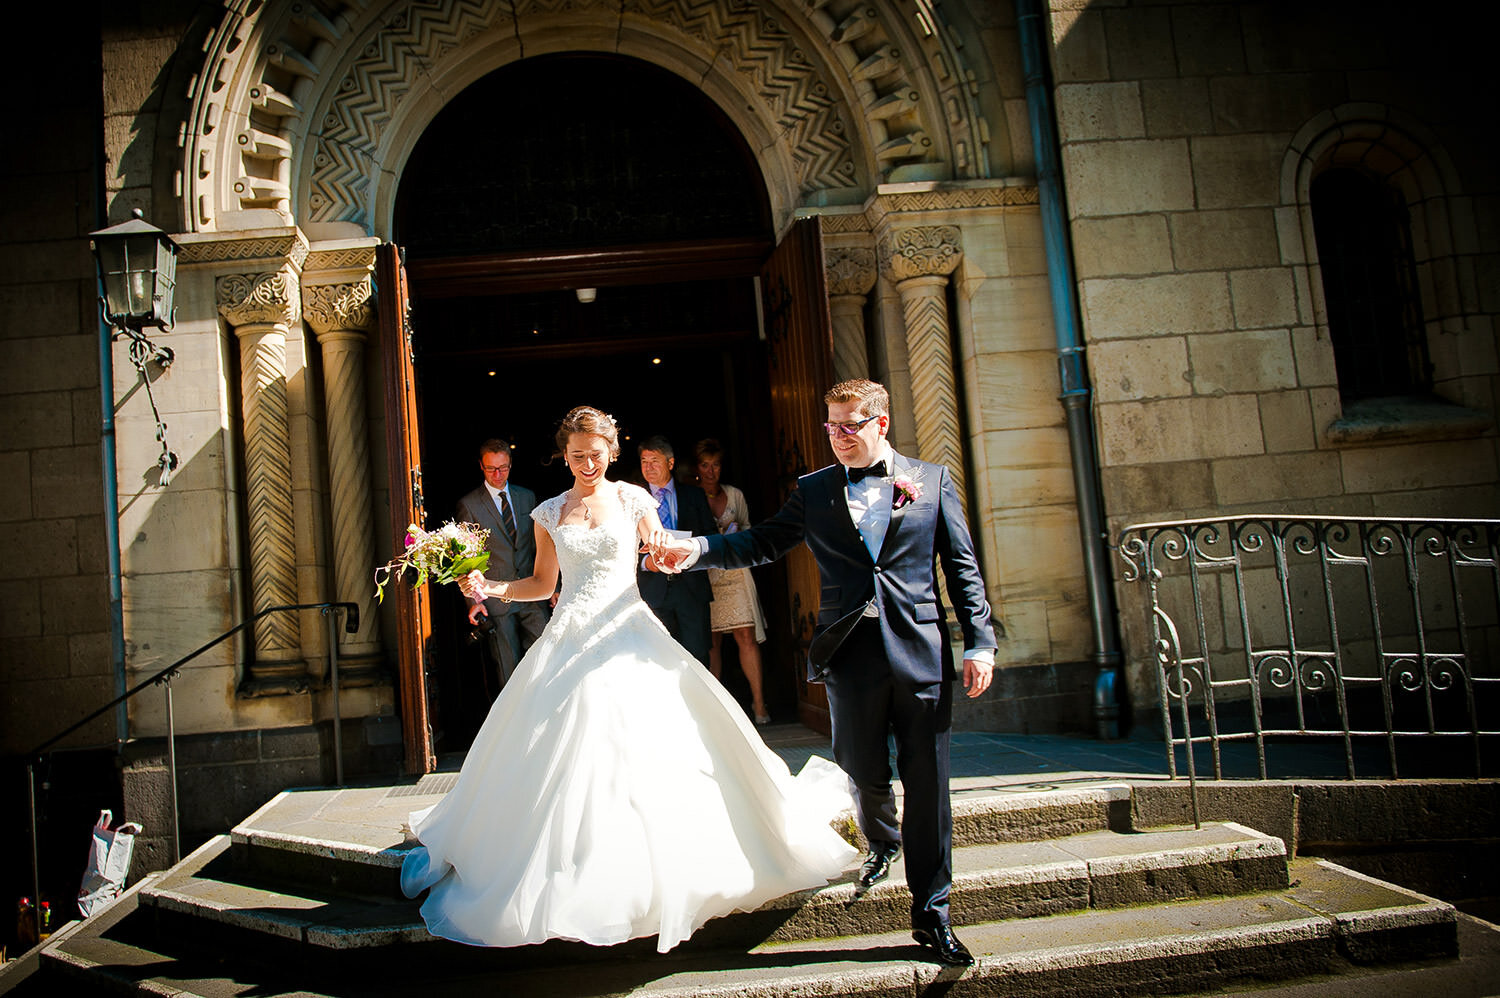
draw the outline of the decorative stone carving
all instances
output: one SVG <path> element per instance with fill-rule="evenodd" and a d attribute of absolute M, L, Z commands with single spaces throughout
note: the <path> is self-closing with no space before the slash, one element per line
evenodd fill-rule
<path fill-rule="evenodd" d="M 867 247 L 831 247 L 824 252 L 833 340 L 833 360 L 834 376 L 837 381 L 869 377 L 869 365 L 863 311 L 867 295 L 873 287 L 876 279 L 876 263 L 874 250 Z"/>
<path fill-rule="evenodd" d="M 876 262 L 874 250 L 866 247 L 836 247 L 825 250 L 825 264 L 829 295 L 849 295 L 866 296 L 873 287 L 876 277 Z"/>
<path fill-rule="evenodd" d="M 351 283 L 318 285 L 312 284 L 303 287 L 303 317 L 322 341 L 323 334 L 344 330 L 368 330 L 374 326 L 373 289 L 369 280 Z"/>
<path fill-rule="evenodd" d="M 218 307 L 233 328 L 240 345 L 242 410 L 252 611 L 297 603 L 295 536 L 286 371 L 287 329 L 298 313 L 297 284 L 285 269 L 270 273 L 226 275 L 215 284 Z M 253 627 L 255 654 L 241 687 L 245 693 L 299 692 L 306 688 L 305 666 L 301 654 L 298 617 L 292 613 L 275 613 L 258 620 Z"/>
<path fill-rule="evenodd" d="M 216 284 L 216 298 L 219 312 L 237 329 L 243 325 L 268 323 L 288 326 L 296 317 L 298 312 L 294 281 L 283 270 L 271 273 L 230 275 L 219 278 Z"/>
<path fill-rule="evenodd" d="M 177 237 L 180 249 L 179 262 L 180 267 L 205 264 L 242 262 L 248 267 L 265 266 L 278 267 L 286 263 L 296 270 L 301 268 L 308 254 L 309 246 L 305 237 L 295 226 L 282 229 L 229 239 L 192 234 Z"/>
<path fill-rule="evenodd" d="M 955 226 L 920 226 L 889 231 L 879 245 L 882 270 L 895 282 L 902 304 L 914 404 L 914 414 L 920 458 L 947 465 L 961 496 L 966 493 L 961 430 L 946 292 L 948 277 L 956 268 L 962 256 L 959 231 Z"/>
<path fill-rule="evenodd" d="M 351 264 L 367 259 L 366 274 L 357 280 L 330 284 L 304 284 L 304 319 L 316 334 L 322 356 L 328 445 L 335 599 L 361 607 L 359 632 L 352 634 L 339 630 L 341 676 L 345 681 L 378 668 L 381 663 L 377 616 L 371 604 L 370 573 L 375 562 L 374 543 L 375 534 L 363 356 L 366 334 L 375 324 L 375 300 L 367 269 L 374 257 L 372 245 L 334 274 L 348 277 Z M 315 263 L 335 264 L 341 262 L 322 253 L 314 254 Z M 322 275 L 307 272 L 305 280 L 315 280 Z"/>
<path fill-rule="evenodd" d="M 871 223 L 862 212 L 854 213 L 841 213 L 837 214 L 824 212 L 818 215 L 820 226 L 825 238 L 831 234 L 844 234 L 853 233 L 868 234 L 871 230 Z"/>
<path fill-rule="evenodd" d="M 965 185 L 929 190 L 879 194 L 870 201 L 867 212 L 871 224 L 879 224 L 889 215 L 903 213 L 933 211 L 971 211 L 975 209 L 1035 206 L 1039 204 L 1039 189 L 1035 184 L 1013 178 L 986 182 L 972 182 Z"/>
<path fill-rule="evenodd" d="M 313 160 L 307 203 L 313 220 L 366 220 L 368 189 L 376 173 L 375 153 L 396 108 L 419 80 L 418 67 L 453 52 L 466 40 L 512 19 L 552 15 L 554 4 L 521 0 L 514 5 L 412 4 L 401 19 L 386 21 L 378 35 L 364 39 L 350 68 L 317 116 L 322 125 Z M 709 45 L 746 79 L 789 146 L 801 192 L 851 188 L 860 183 L 850 140 L 847 108 L 837 96 L 842 88 L 823 79 L 820 67 L 806 57 L 794 35 L 767 10 L 755 4 L 726 3 L 722 0 L 647 0 L 634 12 L 666 30 Z M 571 8 L 584 23 L 596 16 L 618 18 L 618 7 L 600 3 L 598 15 L 590 15 L 591 4 L 579 3 Z"/>
<path fill-rule="evenodd" d="M 899 282 L 910 278 L 951 274 L 956 269 L 961 257 L 958 228 L 953 225 L 919 226 L 891 230 L 881 242 L 881 265 L 893 281 Z"/>
<path fill-rule="evenodd" d="M 312 220 L 369 222 L 380 153 L 391 129 L 405 127 L 403 112 L 422 103 L 411 98 L 455 62 L 482 61 L 495 36 L 518 36 L 517 24 L 565 23 L 584 39 L 602 28 L 613 36 L 623 9 L 614 0 L 517 0 L 503 5 L 462 0 L 391 0 L 375 18 L 351 13 L 367 4 L 343 4 L 344 14 L 324 14 L 316 4 L 227 4 L 220 23 L 203 40 L 203 63 L 195 77 L 177 177 L 191 229 L 208 229 L 225 210 L 269 209 L 289 216 L 293 200 Z M 857 164 L 872 156 L 883 179 L 986 175 L 988 135 L 962 41 L 948 23 L 923 6 L 876 0 L 837 11 L 820 0 L 787 8 L 730 0 L 639 0 L 626 6 L 629 19 L 647 25 L 628 55 L 665 65 L 702 61 L 749 95 L 769 131 L 779 136 L 801 194 L 866 188 L 878 178 L 862 176 Z"/>

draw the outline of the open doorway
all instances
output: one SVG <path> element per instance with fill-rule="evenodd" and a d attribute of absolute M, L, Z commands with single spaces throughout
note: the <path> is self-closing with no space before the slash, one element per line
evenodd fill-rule
<path fill-rule="evenodd" d="M 620 424 L 622 453 L 610 477 L 640 483 L 636 443 L 654 434 L 666 435 L 676 449 L 679 481 L 694 482 L 692 451 L 697 440 L 713 436 L 726 448 L 725 480 L 743 488 L 756 514 L 769 514 L 777 502 L 775 476 L 763 472 L 773 461 L 762 426 L 768 385 L 764 346 L 756 331 L 751 279 L 603 288 L 592 303 L 580 303 L 572 291 L 425 300 L 413 294 L 413 326 L 421 407 L 424 491 L 431 520 L 449 518 L 459 498 L 479 484 L 477 445 L 495 436 L 513 444 L 511 481 L 532 489 L 542 500 L 566 489 L 572 481 L 561 461 L 553 461 L 555 429 L 571 406 L 588 404 L 614 414 Z M 495 694 L 456 590 L 445 587 L 433 594 L 433 630 L 429 681 L 434 683 L 434 733 L 439 753 L 466 748 Z M 791 677 L 784 668 L 767 675 L 767 695 L 774 715 L 788 721 L 797 715 Z M 457 331 L 468 327 L 468 318 L 483 315 L 490 330 L 515 324 L 513 335 L 494 336 L 490 346 L 475 346 Z M 747 706 L 749 700 L 732 641 L 725 641 L 725 686 Z M 762 603 L 785 602 L 774 567 L 756 572 Z M 628 335 L 642 311 L 675 314 L 683 329 L 666 319 L 646 335 Z M 699 312 L 713 301 L 715 317 Z"/>
<path fill-rule="evenodd" d="M 556 425 L 570 407 L 585 403 L 615 414 L 622 427 L 622 456 L 611 477 L 639 480 L 635 443 L 658 432 L 672 440 L 683 480 L 691 481 L 694 442 L 714 436 L 725 448 L 724 480 L 745 490 L 755 519 L 775 511 L 787 486 L 786 463 L 767 427 L 774 371 L 757 304 L 756 276 L 772 245 L 768 200 L 751 152 L 724 114 L 687 82 L 658 68 L 621 57 L 569 54 L 515 62 L 477 82 L 441 111 L 412 153 L 398 192 L 396 240 L 404 246 L 411 293 L 411 343 L 418 385 L 422 479 L 429 525 L 451 517 L 458 498 L 478 485 L 477 444 L 494 436 L 512 442 L 512 479 L 544 499 L 565 489 L 571 481 L 560 462 L 550 462 Z M 495 694 L 455 589 L 433 591 L 426 671 L 435 750 L 465 750 Z M 766 697 L 775 719 L 789 721 L 800 715 L 792 602 L 783 570 L 775 565 L 754 573 L 767 619 Z M 723 641 L 725 686 L 748 705 L 732 639 Z M 505 128 L 494 127 L 503 106 Z"/>

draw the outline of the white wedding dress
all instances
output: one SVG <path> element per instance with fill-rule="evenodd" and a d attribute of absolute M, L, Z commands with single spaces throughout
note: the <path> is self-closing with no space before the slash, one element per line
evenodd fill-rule
<path fill-rule="evenodd" d="M 563 592 L 544 634 L 523 658 L 475 738 L 454 788 L 434 807 L 411 815 L 409 825 L 421 843 L 404 860 L 400 883 L 408 897 L 431 891 L 420 909 L 431 933 L 464 943 L 506 947 L 556 938 L 603 945 L 654 934 L 665 953 L 712 918 L 831 880 L 855 857 L 855 850 L 830 828 L 830 820 L 850 803 L 845 777 L 833 764 L 815 758 L 795 780 L 713 676 L 675 642 L 637 593 L 637 520 L 655 505 L 645 490 L 621 483 L 618 494 L 625 509 L 598 526 L 558 523 L 564 497 L 554 497 L 532 511 L 556 543 Z"/>

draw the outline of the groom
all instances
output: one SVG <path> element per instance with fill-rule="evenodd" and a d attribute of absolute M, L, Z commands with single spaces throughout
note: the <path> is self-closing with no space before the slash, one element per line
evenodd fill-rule
<path fill-rule="evenodd" d="M 983 583 L 958 495 L 947 468 L 897 455 L 889 445 L 889 394 L 879 383 L 858 379 L 836 384 L 824 397 L 829 419 L 825 424 L 837 464 L 804 476 L 779 513 L 746 531 L 673 542 L 664 551 L 667 570 L 752 567 L 781 558 L 800 542 L 809 545 L 822 574 L 820 612 L 809 649 L 808 680 L 827 684 L 834 757 L 851 779 L 859 823 L 872 849 L 861 869 L 857 888 L 864 890 L 887 877 L 891 862 L 904 850 L 914 938 L 944 963 L 967 967 L 974 959 L 951 930 L 948 901 L 952 878 L 949 743 L 954 671 L 933 562 L 940 559 L 964 637 L 963 680 L 968 696 L 977 698 L 990 684 L 996 645 Z M 898 828 L 887 741 L 889 731 L 895 735 L 905 808 Z"/>

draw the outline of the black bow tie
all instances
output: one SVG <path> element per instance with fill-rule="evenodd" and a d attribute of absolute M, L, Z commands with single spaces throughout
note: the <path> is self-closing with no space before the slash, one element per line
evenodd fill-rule
<path fill-rule="evenodd" d="M 882 478 L 886 476 L 887 472 L 886 463 L 882 460 L 863 468 L 847 468 L 850 484 L 856 484 L 866 477 L 871 476 Z"/>

